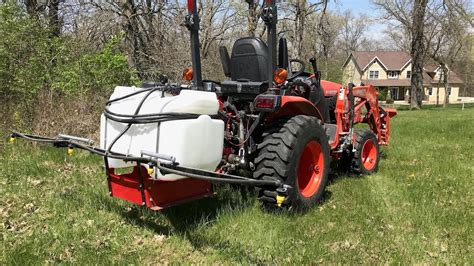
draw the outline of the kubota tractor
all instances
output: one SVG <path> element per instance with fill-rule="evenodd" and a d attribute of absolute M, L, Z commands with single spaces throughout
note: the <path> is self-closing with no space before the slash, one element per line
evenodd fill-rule
<path fill-rule="evenodd" d="M 397 114 L 395 110 L 381 108 L 378 103 L 377 90 L 371 86 L 344 85 L 321 80 L 315 59 L 310 59 L 312 73 L 305 70 L 307 63 L 298 59 L 288 59 L 287 41 L 283 38 L 278 41 L 276 36 L 277 10 L 274 0 L 266 0 L 261 15 L 266 25 L 267 41 L 252 37 L 238 39 L 234 44 L 230 55 L 225 47 L 219 48 L 224 72 L 229 79 L 221 82 L 202 79 L 199 49 L 199 20 L 195 1 L 188 0 L 188 12 L 185 23 L 191 34 L 192 68 L 183 71 L 183 78 L 192 82 L 188 86 L 168 83 L 166 78 L 155 84 L 148 83 L 145 88 L 117 87 L 108 102 L 101 118 L 100 147 L 94 147 L 89 139 L 65 135 L 49 138 L 13 132 L 12 140 L 18 137 L 40 142 L 51 143 L 57 147 L 67 147 L 70 154 L 76 147 L 103 156 L 110 195 L 130 201 L 156 210 L 187 201 L 213 195 L 212 183 L 229 183 L 256 187 L 260 201 L 267 207 L 282 207 L 288 209 L 307 209 L 322 197 L 327 182 L 331 160 L 337 160 L 355 174 L 365 175 L 377 171 L 380 160 L 380 145 L 388 145 L 390 133 L 390 118 Z M 353 127 L 358 123 L 367 123 L 370 129 L 360 129 Z M 129 173 L 123 173 L 122 168 L 130 169 Z"/>

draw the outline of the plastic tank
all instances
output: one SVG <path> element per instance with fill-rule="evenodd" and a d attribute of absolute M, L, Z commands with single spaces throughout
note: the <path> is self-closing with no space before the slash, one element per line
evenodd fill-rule
<path fill-rule="evenodd" d="M 158 91 L 150 95 L 144 103 L 139 114 L 172 112 L 202 114 L 196 119 L 179 120 L 148 124 L 134 125 L 114 144 L 111 151 L 136 156 L 141 156 L 140 152 L 143 150 L 173 156 L 181 166 L 214 171 L 221 160 L 222 156 L 224 133 L 224 121 L 217 119 L 211 119 L 210 115 L 217 114 L 219 106 L 216 94 L 212 92 L 189 90 L 182 90 L 180 95 L 165 97 Z M 100 146 L 106 150 L 111 143 L 128 124 L 114 122 L 101 115 Z M 112 112 L 124 114 L 134 114 L 139 103 L 146 93 L 142 93 L 112 104 L 109 108 Z M 134 87 L 116 87 L 110 99 L 115 99 L 142 89 Z M 128 163 L 121 160 L 109 159 L 109 167 L 114 168 L 132 167 L 136 163 Z M 154 177 L 164 180 L 175 180 L 185 177 L 170 174 L 162 176 L 158 171 Z"/>

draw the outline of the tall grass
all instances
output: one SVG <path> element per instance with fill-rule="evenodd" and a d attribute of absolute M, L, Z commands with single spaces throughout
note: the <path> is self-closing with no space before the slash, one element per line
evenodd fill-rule
<path fill-rule="evenodd" d="M 262 211 L 254 197 L 227 186 L 217 188 L 218 195 L 214 198 L 202 200 L 156 213 L 107 196 L 105 177 L 101 167 L 101 159 L 83 152 L 72 158 L 67 157 L 65 151 L 23 142 L 13 145 L 2 143 L 0 147 L 0 173 L 2 202 L 0 210 L 3 224 L 3 250 L 0 264 L 34 264 L 52 262 L 93 264 L 124 263 L 243 263 L 248 264 L 271 263 L 291 264 L 308 263 L 425 263 L 474 264 L 474 191 L 474 109 L 434 108 L 415 112 L 402 111 L 393 119 L 391 144 L 383 150 L 384 156 L 377 174 L 361 178 L 342 175 L 333 175 L 322 204 L 303 215 L 272 214 Z"/>

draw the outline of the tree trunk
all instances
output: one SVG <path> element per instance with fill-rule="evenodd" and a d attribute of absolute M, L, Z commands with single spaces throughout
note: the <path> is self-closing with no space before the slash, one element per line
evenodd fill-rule
<path fill-rule="evenodd" d="M 138 73 L 137 74 L 140 79 L 146 78 L 147 67 L 149 67 L 148 60 L 148 40 L 146 31 L 141 24 L 140 17 L 137 6 L 135 1 L 131 0 L 120 0 L 119 4 L 124 22 L 123 23 L 123 27 L 125 35 L 126 44 L 130 47 L 132 51 L 131 56 L 131 60 Z"/>
<path fill-rule="evenodd" d="M 59 5 L 60 1 L 58 0 L 50 0 L 48 4 L 48 9 L 49 27 L 51 39 L 53 37 L 59 37 L 61 32 L 61 22 L 59 18 Z"/>
<path fill-rule="evenodd" d="M 255 33 L 258 25 L 258 19 L 259 17 L 257 9 L 258 7 L 258 2 L 251 0 L 245 0 L 248 4 L 248 13 L 247 17 L 248 25 L 247 32 L 249 37 L 255 37 Z"/>
<path fill-rule="evenodd" d="M 439 106 L 439 89 L 440 89 L 438 84 L 436 95 L 436 106 Z"/>
<path fill-rule="evenodd" d="M 38 7 L 37 0 L 26 0 L 25 3 L 26 8 L 27 12 L 30 16 L 30 17 L 34 18 L 38 18 L 37 5 Z"/>
<path fill-rule="evenodd" d="M 296 58 L 301 58 L 303 54 L 303 45 L 305 22 L 306 12 L 306 1 L 304 0 L 298 0 L 296 5 L 295 8 L 296 8 L 295 15 L 295 37 L 296 35 L 295 45 L 294 45 L 296 50 L 295 52 Z"/>
<path fill-rule="evenodd" d="M 443 82 L 445 93 L 444 101 L 443 104 L 443 108 L 446 108 L 449 103 L 449 99 L 448 88 L 449 86 L 448 81 L 448 77 L 449 71 L 445 64 L 442 64 L 441 66 L 443 74 Z"/>
<path fill-rule="evenodd" d="M 411 94 L 410 109 L 421 109 L 421 103 L 420 98 L 423 87 L 423 57 L 425 48 L 423 40 L 424 22 L 425 13 L 428 0 L 415 0 L 414 3 L 412 34 L 411 51 L 412 62 L 411 89 Z"/>

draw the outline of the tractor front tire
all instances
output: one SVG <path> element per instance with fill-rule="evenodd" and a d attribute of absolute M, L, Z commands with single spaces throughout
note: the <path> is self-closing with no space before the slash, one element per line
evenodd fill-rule
<path fill-rule="evenodd" d="M 354 133 L 356 134 L 356 139 L 354 145 L 354 151 L 351 157 L 351 171 L 356 174 L 361 175 L 368 175 L 377 172 L 381 155 L 380 152 L 380 146 L 378 143 L 376 135 L 372 131 L 368 130 L 358 130 Z"/>
<path fill-rule="evenodd" d="M 281 206 L 291 210 L 304 210 L 309 208 L 320 200 L 324 192 L 328 177 L 330 161 L 330 149 L 328 139 L 320 120 L 314 117 L 300 115 L 275 121 L 263 134 L 263 139 L 262 143 L 258 145 L 259 153 L 255 160 L 256 169 L 254 172 L 254 178 L 266 180 L 278 180 L 291 187 L 288 191 L 286 197 Z M 275 187 L 261 187 L 259 190 L 259 199 L 265 207 L 275 208 L 278 207 L 276 198 L 278 194 Z"/>

